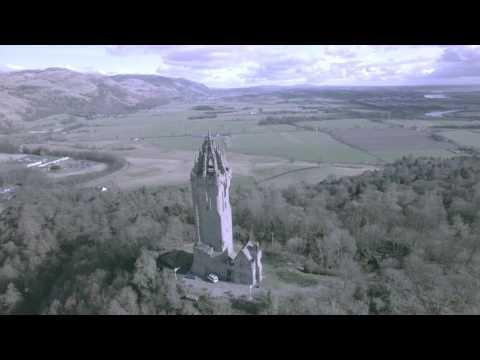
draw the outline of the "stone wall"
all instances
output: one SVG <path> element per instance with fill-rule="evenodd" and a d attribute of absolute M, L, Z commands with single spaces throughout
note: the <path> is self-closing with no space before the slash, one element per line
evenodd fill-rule
<path fill-rule="evenodd" d="M 256 266 L 256 282 L 260 284 L 263 278 L 263 274 L 262 255 L 263 255 L 261 250 L 258 250 L 258 252 L 255 264 Z"/>
<path fill-rule="evenodd" d="M 192 267 L 191 272 L 203 278 L 205 278 L 208 274 L 212 273 L 218 276 L 220 280 L 225 281 L 230 281 L 227 270 L 230 269 L 229 261 L 230 262 L 230 258 L 226 252 L 221 253 L 213 252 L 210 253 L 200 246 L 196 246 L 194 249 L 194 254 Z"/>
<path fill-rule="evenodd" d="M 241 252 L 240 252 L 236 258 L 233 266 L 232 279 L 233 282 L 248 285 L 254 284 L 255 274 L 255 267 L 253 263 Z"/>
<path fill-rule="evenodd" d="M 222 253 L 215 252 L 211 247 L 209 252 L 209 248 L 205 246 L 195 246 L 194 251 L 193 264 L 191 270 L 191 272 L 203 278 L 206 278 L 208 274 L 212 273 L 218 276 L 221 281 L 230 281 L 241 284 L 250 285 L 255 285 L 261 281 L 261 264 L 255 259 L 248 259 L 243 252 L 240 252 L 237 257 L 233 260 L 229 257 L 226 251 Z"/>

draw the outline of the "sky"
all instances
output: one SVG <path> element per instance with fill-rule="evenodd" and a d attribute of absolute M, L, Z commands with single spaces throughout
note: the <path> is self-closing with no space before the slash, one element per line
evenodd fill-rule
<path fill-rule="evenodd" d="M 480 84 L 480 45 L 445 46 L 427 45 L 246 45 L 74 45 L 35 46 L 31 45 L 13 46 L 0 45 L 0 72 L 61 67 L 76 71 L 109 75 L 118 74 L 155 74 L 170 77 L 179 77 L 202 83 L 213 88 L 224 88 L 275 85 L 287 86 L 294 85 L 334 85 L 345 86 L 400 85 Z"/>

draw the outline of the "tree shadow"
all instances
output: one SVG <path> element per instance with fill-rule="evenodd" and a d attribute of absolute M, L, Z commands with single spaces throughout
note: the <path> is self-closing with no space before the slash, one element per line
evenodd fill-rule
<path fill-rule="evenodd" d="M 187 274 L 190 270 L 193 263 L 193 254 L 182 250 L 173 250 L 162 254 L 158 257 L 157 261 L 157 265 L 164 267 L 167 267 L 172 269 L 179 268 L 177 273 L 182 274 Z"/>

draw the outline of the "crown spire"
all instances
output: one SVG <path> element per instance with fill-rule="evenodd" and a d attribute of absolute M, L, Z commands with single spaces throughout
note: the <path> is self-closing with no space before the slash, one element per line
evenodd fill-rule
<path fill-rule="evenodd" d="M 195 159 L 195 162 L 192 174 L 203 176 L 224 174 L 230 171 L 225 158 L 224 149 L 215 140 L 210 130 L 208 130 L 207 134 L 204 139 L 204 141 Z"/>

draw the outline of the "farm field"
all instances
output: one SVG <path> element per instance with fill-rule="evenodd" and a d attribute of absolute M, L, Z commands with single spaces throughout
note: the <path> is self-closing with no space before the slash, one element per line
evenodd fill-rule
<path fill-rule="evenodd" d="M 467 146 L 475 147 L 480 148 L 480 133 L 474 131 L 459 129 L 449 130 L 441 131 L 440 134 L 460 145 Z"/>
<path fill-rule="evenodd" d="M 424 98 L 424 92 L 389 94 L 372 90 L 342 90 L 336 91 L 285 93 L 262 95 L 248 95 L 206 99 L 201 102 L 173 102 L 133 113 L 85 118 L 64 114 L 54 115 L 26 123 L 24 132 L 18 135 L 27 143 L 40 144 L 51 148 L 62 147 L 78 150 L 110 152 L 128 160 L 126 168 L 86 184 L 91 185 L 112 182 L 120 187 L 131 188 L 147 185 L 188 185 L 194 153 L 201 145 L 203 136 L 209 131 L 221 134 L 217 141 L 225 146 L 235 174 L 235 184 L 260 183 L 265 186 L 286 186 L 300 182 L 315 183 L 330 175 L 345 176 L 353 175 L 407 155 L 453 157 L 455 144 L 432 139 L 431 131 L 439 132 L 459 144 L 472 146 L 478 142 L 479 135 L 473 131 L 438 129 L 434 126 L 459 126 L 480 124 L 478 119 L 457 117 L 458 113 L 449 113 L 439 118 L 425 118 L 424 113 L 461 108 L 458 96 L 440 100 Z M 258 125 L 265 118 L 274 119 L 267 125 Z M 319 132 L 298 127 L 318 128 Z M 419 100 L 423 105 L 416 107 Z"/>
<path fill-rule="evenodd" d="M 413 119 L 411 120 L 387 120 L 383 122 L 386 124 L 390 124 L 394 126 L 401 127 L 415 127 L 413 126 L 424 128 L 428 128 L 438 126 L 459 126 L 457 127 L 466 126 L 480 126 L 480 121 L 472 120 L 441 119 L 430 120 L 422 119 Z"/>
<path fill-rule="evenodd" d="M 365 163 L 376 160 L 367 154 L 340 143 L 324 133 L 316 133 L 309 131 L 298 131 L 294 132 L 278 132 L 273 135 L 265 133 L 259 134 L 234 135 L 228 148 L 231 151 L 252 155 L 258 155 L 275 156 L 293 160 L 319 162 L 317 161 L 336 162 Z"/>
<path fill-rule="evenodd" d="M 386 161 L 392 161 L 406 155 L 423 156 L 429 156 L 450 157 L 454 154 L 448 150 L 452 150 L 454 146 L 445 142 L 440 142 L 431 138 L 428 133 L 402 128 L 394 128 L 376 129 L 364 128 L 362 129 L 346 129 L 334 131 L 335 136 L 347 143 L 376 155 Z"/>
<path fill-rule="evenodd" d="M 190 172 L 193 165 L 193 152 L 177 150 L 173 151 L 162 151 L 152 145 L 139 145 L 133 150 L 125 151 L 124 155 L 128 163 L 126 167 L 116 172 L 102 178 L 93 180 L 85 184 L 85 186 L 107 186 L 113 184 L 120 188 L 130 189 L 144 186 L 167 185 L 188 185 L 190 180 Z M 234 174 L 232 183 L 233 187 L 240 185 L 247 185 L 257 183 L 267 186 L 288 186 L 298 180 L 310 181 L 314 183 L 322 180 L 329 175 L 342 176 L 348 176 L 357 174 L 373 168 L 362 165 L 334 164 L 322 164 L 316 174 L 307 172 L 303 174 L 303 168 L 319 167 L 317 163 L 302 161 L 292 163 L 288 160 L 280 157 L 264 156 L 252 156 L 229 151 L 228 160 L 233 169 Z M 276 176 L 276 178 L 263 182 L 263 180 Z M 302 171 L 289 173 L 291 170 L 302 170 Z"/>
<path fill-rule="evenodd" d="M 299 122 L 298 125 L 305 126 L 322 129 L 322 128 L 329 129 L 338 129 L 361 128 L 384 128 L 390 126 L 383 123 L 375 122 L 366 119 L 359 119 L 339 119 L 335 120 L 315 121 L 309 121 Z"/>
<path fill-rule="evenodd" d="M 258 121 L 263 118 L 259 114 L 238 119 L 227 118 L 232 114 L 222 114 L 213 119 L 187 119 L 194 113 L 199 111 L 180 109 L 176 112 L 171 109 L 160 114 L 143 112 L 122 117 L 101 118 L 88 122 L 88 127 L 79 129 L 68 135 L 68 142 L 104 144 L 111 149 L 125 147 L 134 147 L 140 142 L 145 145 L 153 145 L 161 151 L 196 151 L 199 147 L 203 137 L 209 130 L 213 133 L 232 134 L 228 137 L 219 138 L 219 142 L 225 142 L 228 151 L 253 156 L 272 156 L 294 161 L 364 163 L 375 161 L 373 157 L 363 152 L 340 143 L 326 134 L 315 134 L 309 131 L 300 131 L 291 125 L 279 124 L 264 126 L 258 125 Z M 357 124 L 379 126 L 383 125 L 363 119 L 339 119 L 338 127 L 356 126 Z M 338 120 L 331 120 L 323 122 L 331 125 Z"/>
<path fill-rule="evenodd" d="M 254 133 L 261 132 L 292 131 L 295 129 L 288 125 L 277 125 L 270 127 L 258 125 L 258 121 L 247 119 L 243 120 L 213 119 L 188 119 L 183 116 L 161 119 L 165 115 L 156 117 L 151 115 L 139 114 L 141 115 L 115 119 L 98 120 L 90 126 L 88 134 L 82 133 L 73 133 L 72 140 L 102 141 L 103 140 L 128 140 L 132 138 L 143 138 L 147 139 L 158 138 L 162 138 L 172 136 L 204 136 L 209 130 L 213 133 Z"/>

